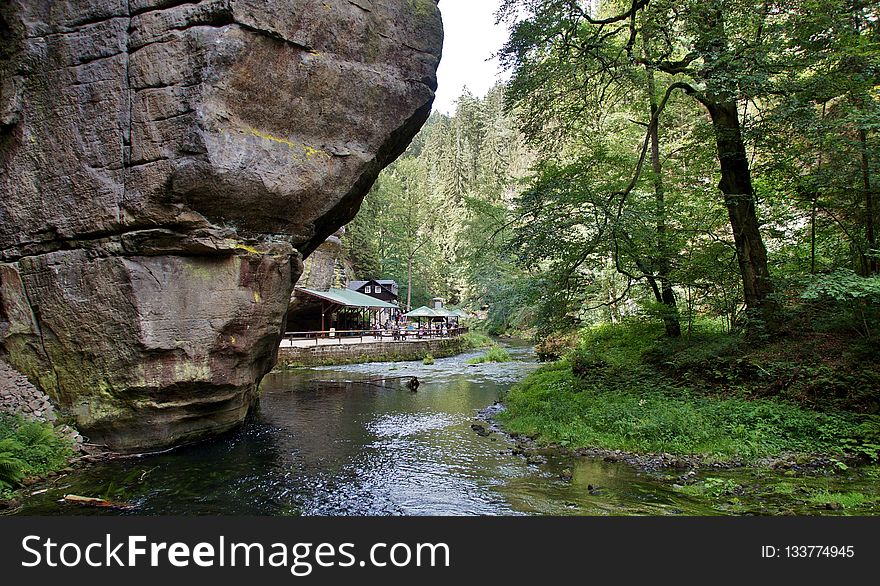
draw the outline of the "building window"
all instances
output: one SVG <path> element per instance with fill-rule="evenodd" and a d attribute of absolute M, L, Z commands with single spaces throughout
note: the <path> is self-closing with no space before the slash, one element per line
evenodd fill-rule
<path fill-rule="evenodd" d="M 372 293 L 372 287 L 368 285 L 368 286 L 365 287 L 365 293 L 368 294 Z"/>

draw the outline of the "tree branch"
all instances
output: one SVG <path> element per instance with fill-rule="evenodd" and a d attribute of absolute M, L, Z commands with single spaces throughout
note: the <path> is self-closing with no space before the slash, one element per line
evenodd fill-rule
<path fill-rule="evenodd" d="M 582 8 L 578 5 L 576 5 L 576 9 L 581 17 L 590 24 L 595 25 L 605 25 L 623 21 L 624 20 L 632 18 L 638 11 L 646 7 L 650 0 L 633 0 L 633 1 L 630 7 L 626 12 L 610 17 L 603 19 L 594 19 Z"/>

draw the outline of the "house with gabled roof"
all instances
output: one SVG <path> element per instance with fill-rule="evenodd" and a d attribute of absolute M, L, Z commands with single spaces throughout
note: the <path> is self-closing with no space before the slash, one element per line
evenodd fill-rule
<path fill-rule="evenodd" d="M 397 281 L 386 279 L 370 280 L 356 280 L 352 281 L 348 284 L 348 288 L 363 294 L 368 295 L 389 303 L 397 303 L 399 295 Z"/>

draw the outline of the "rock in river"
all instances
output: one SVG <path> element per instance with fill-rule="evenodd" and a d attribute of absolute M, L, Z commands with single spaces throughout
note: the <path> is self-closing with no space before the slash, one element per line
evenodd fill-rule
<path fill-rule="evenodd" d="M 354 215 L 380 170 L 404 150 L 430 113 L 442 40 L 441 22 L 435 0 L 204 0 L 181 3 L 164 0 L 13 0 L 0 5 L 0 354 L 73 416 L 89 440 L 125 451 L 174 445 L 231 428 L 243 420 L 262 377 L 274 364 L 292 288 L 302 270 L 302 260 Z"/>
<path fill-rule="evenodd" d="M 491 432 L 486 429 L 484 425 L 478 424 L 471 424 L 471 428 L 474 432 L 483 437 L 489 436 Z"/>

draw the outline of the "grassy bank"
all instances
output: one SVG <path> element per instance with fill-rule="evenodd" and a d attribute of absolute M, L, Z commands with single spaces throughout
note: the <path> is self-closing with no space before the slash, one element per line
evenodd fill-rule
<path fill-rule="evenodd" d="M 876 458 L 880 436 L 877 416 L 861 414 L 841 408 L 844 404 L 854 407 L 866 402 L 868 393 L 862 387 L 851 389 L 845 396 L 838 391 L 819 403 L 813 378 L 800 375 L 805 369 L 824 373 L 827 381 L 847 380 L 854 375 L 840 365 L 836 368 L 824 363 L 823 354 L 807 360 L 801 355 L 805 346 L 789 339 L 763 347 L 745 344 L 739 337 L 706 330 L 688 340 L 665 341 L 655 327 L 635 322 L 620 326 L 605 326 L 582 333 L 579 345 L 562 360 L 537 370 L 510 391 L 505 400 L 508 410 L 500 416 L 507 430 L 535 437 L 541 442 L 570 447 L 592 447 L 642 453 L 697 454 L 714 461 L 753 460 L 787 453 L 828 455 L 842 460 L 846 455 Z M 826 357 L 830 360 L 842 360 L 839 346 Z M 853 348 L 853 359 L 857 361 L 861 349 Z M 787 384 L 776 382 L 788 372 Z M 871 377 L 875 373 L 861 372 L 860 377 Z"/>
<path fill-rule="evenodd" d="M 70 440 L 59 435 L 50 424 L 0 414 L 0 499 L 7 499 L 12 497 L 15 490 L 26 478 L 41 477 L 65 468 L 73 454 L 73 444 Z"/>

